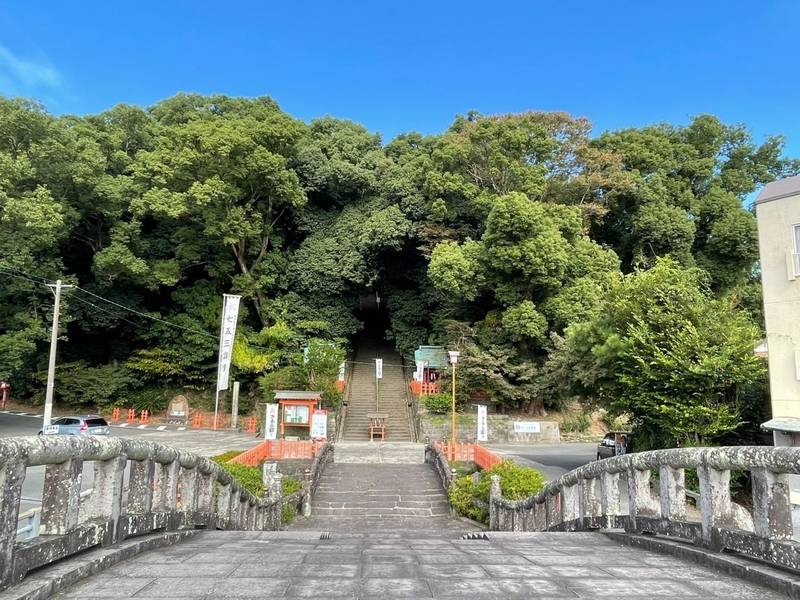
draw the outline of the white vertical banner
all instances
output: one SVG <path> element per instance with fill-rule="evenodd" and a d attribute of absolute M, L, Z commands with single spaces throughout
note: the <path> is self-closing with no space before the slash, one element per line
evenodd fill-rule
<path fill-rule="evenodd" d="M 425 362 L 423 361 L 415 361 L 416 369 L 414 375 L 414 381 L 423 381 Z"/>
<path fill-rule="evenodd" d="M 477 426 L 477 441 L 488 441 L 488 428 L 487 405 L 478 405 Z"/>
<path fill-rule="evenodd" d="M 270 403 L 266 404 L 264 431 L 265 435 L 265 440 L 276 440 L 278 432 L 279 407 L 279 403 Z"/>
<path fill-rule="evenodd" d="M 323 440 L 327 439 L 327 421 L 328 411 L 324 409 L 315 409 L 311 418 L 310 439 L 316 439 Z"/>
<path fill-rule="evenodd" d="M 234 340 L 237 324 L 240 300 L 241 296 L 225 294 L 223 301 L 223 306 L 220 336 L 218 361 L 217 392 L 228 389 L 230 366 Z"/>
<path fill-rule="evenodd" d="M 376 379 L 382 379 L 383 359 L 379 358 L 375 358 Z"/>
<path fill-rule="evenodd" d="M 338 377 L 338 381 L 343 382 L 345 381 L 345 377 L 346 367 L 345 362 L 342 362 L 339 368 Z"/>

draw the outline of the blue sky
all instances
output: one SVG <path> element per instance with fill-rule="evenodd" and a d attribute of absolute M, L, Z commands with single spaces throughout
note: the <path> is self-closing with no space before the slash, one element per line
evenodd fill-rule
<path fill-rule="evenodd" d="M 487 113 L 559 109 L 590 118 L 596 131 L 663 121 L 683 123 L 692 115 L 710 111 L 727 122 L 748 123 L 757 140 L 772 132 L 788 136 L 787 154 L 800 157 L 799 2 L 794 0 L 661 2 L 605 1 L 385 2 L 274 2 L 145 0 L 126 2 L 0 1 L 0 94 L 37 97 L 54 113 L 93 113 L 122 102 L 146 106 L 180 91 L 252 96 L 272 95 L 287 112 L 306 120 L 326 114 L 356 120 L 389 138 L 403 131 L 439 132 L 448 126 L 455 114 L 474 109 Z"/>

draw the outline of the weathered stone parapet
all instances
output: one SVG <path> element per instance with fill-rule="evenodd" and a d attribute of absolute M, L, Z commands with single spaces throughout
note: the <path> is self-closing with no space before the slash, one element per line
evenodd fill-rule
<path fill-rule="evenodd" d="M 628 531 L 680 537 L 710 549 L 734 551 L 792 569 L 800 568 L 800 544 L 792 541 L 793 533 L 788 475 L 800 473 L 800 448 L 750 447 L 694 448 L 663 450 L 620 456 L 587 464 L 549 483 L 536 495 L 520 501 L 509 501 L 494 493 L 490 500 L 490 529 L 531 531 L 580 530 L 623 527 Z M 752 513 L 731 500 L 730 475 L 732 470 L 750 471 L 752 479 Z M 699 500 L 700 522 L 688 521 L 685 482 L 685 469 L 696 470 L 700 486 Z M 621 482 L 627 489 L 628 510 L 623 513 L 620 490 Z M 658 475 L 657 485 L 653 480 L 653 473 Z"/>
<path fill-rule="evenodd" d="M 280 525 L 280 502 L 271 503 L 248 492 L 224 469 L 204 457 L 147 441 L 87 436 L 38 436 L 0 439 L 0 590 L 21 579 L 28 571 L 97 545 L 107 545 L 156 530 L 174 531 L 180 529 L 215 527 L 237 529 L 277 529 Z M 27 467 L 45 466 L 45 480 L 42 503 L 41 532 L 48 535 L 26 542 L 15 542 L 22 486 Z M 83 464 L 89 460 L 94 465 L 94 487 L 90 492 L 81 494 L 81 479 Z M 127 490 L 123 485 L 126 466 L 129 470 Z"/>

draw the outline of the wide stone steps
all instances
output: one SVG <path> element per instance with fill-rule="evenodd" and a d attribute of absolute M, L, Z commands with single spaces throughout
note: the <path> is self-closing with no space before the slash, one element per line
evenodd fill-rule
<path fill-rule="evenodd" d="M 366 531 L 463 531 L 472 529 L 472 525 L 451 516 L 449 503 L 433 468 L 424 462 L 424 446 L 420 444 L 367 443 L 340 443 L 335 446 L 333 463 L 326 466 L 313 500 L 310 519 L 297 519 L 292 525 L 292 529 L 312 529 L 355 532 Z"/>

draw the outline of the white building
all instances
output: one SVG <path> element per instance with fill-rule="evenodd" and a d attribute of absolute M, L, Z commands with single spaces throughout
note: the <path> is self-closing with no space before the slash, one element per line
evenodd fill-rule
<path fill-rule="evenodd" d="M 800 446 L 800 175 L 769 183 L 762 191 L 755 202 L 758 226 L 763 295 L 772 413 L 772 419 L 762 426 L 772 431 L 775 446 Z"/>

